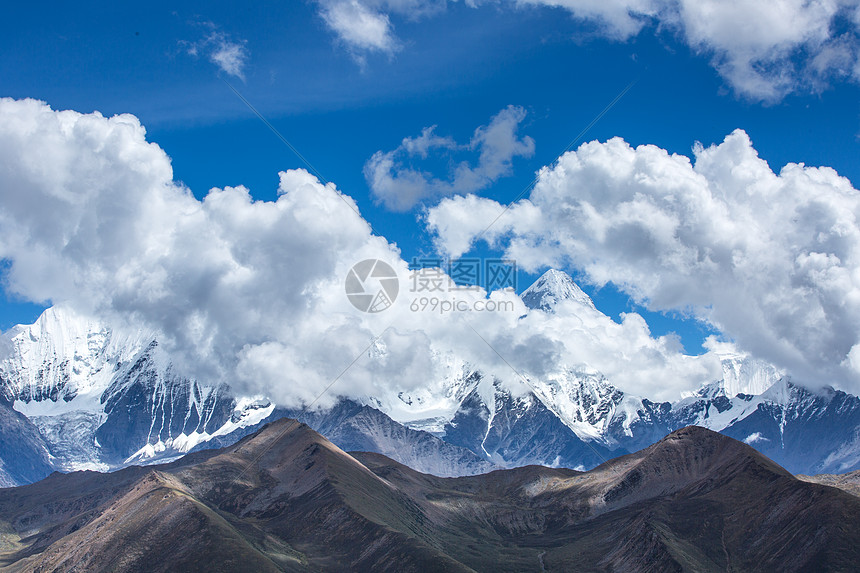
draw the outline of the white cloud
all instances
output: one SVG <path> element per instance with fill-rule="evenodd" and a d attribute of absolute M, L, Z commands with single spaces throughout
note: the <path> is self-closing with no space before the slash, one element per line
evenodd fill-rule
<path fill-rule="evenodd" d="M 247 51 L 244 44 L 235 43 L 220 37 L 215 45 L 214 49 L 210 55 L 210 60 L 218 66 L 223 71 L 228 74 L 244 79 L 243 70 L 247 60 Z"/>
<path fill-rule="evenodd" d="M 712 65 L 738 94 L 755 100 L 774 102 L 795 91 L 819 91 L 834 79 L 852 78 L 860 81 L 860 5 L 857 0 L 774 0 L 766 2 L 752 2 L 740 0 L 516 0 L 503 3 L 515 7 L 547 7 L 566 10 L 574 19 L 596 24 L 597 33 L 614 40 L 625 41 L 647 29 L 659 33 L 666 31 L 678 37 L 692 49 L 710 59 Z M 414 19 L 443 12 L 447 2 L 418 0 L 327 0 L 321 3 L 323 16 L 330 27 L 346 44 L 360 51 L 391 51 L 398 43 L 390 19 L 394 16 Z M 473 7 L 487 2 L 472 1 L 467 3 Z M 344 15 L 336 18 L 330 15 L 336 13 Z"/>
<path fill-rule="evenodd" d="M 555 167 L 544 169 L 529 199 L 515 204 L 482 237 L 503 246 L 521 266 L 535 268 L 564 262 L 582 271 L 596 286 L 611 282 L 653 310 L 679 310 L 711 323 L 756 356 L 780 366 L 808 384 L 834 383 L 856 392 L 860 387 L 860 370 L 856 368 L 860 328 L 860 192 L 830 168 L 788 164 L 776 173 L 758 156 L 745 132 L 737 130 L 717 146 L 695 148 L 695 162 L 650 145 L 633 148 L 617 137 L 604 143 L 592 142 L 562 156 Z M 459 197 L 445 200 L 428 212 L 427 222 L 437 234 L 439 247 L 457 256 L 503 207 L 487 198 Z M 463 218 L 466 209 L 483 217 Z"/>
<path fill-rule="evenodd" d="M 146 141 L 144 129 L 135 117 L 53 111 L 41 101 L 1 99 L 0 104 L 0 256 L 7 264 L 5 289 L 28 299 L 68 305 L 79 312 L 162 332 L 161 340 L 185 371 L 208 382 L 223 381 L 248 394 L 265 394 L 285 405 L 311 401 L 357 357 L 322 403 L 329 403 L 337 396 L 391 395 L 440 384 L 446 356 L 453 355 L 514 386 L 520 382 L 507 363 L 528 376 L 540 376 L 565 365 L 598 369 L 623 388 L 669 398 L 719 376 L 719 364 L 713 353 L 700 357 L 684 356 L 676 337 L 652 337 L 642 317 L 629 313 L 620 325 L 589 307 L 562 306 L 556 315 L 528 311 L 513 292 L 494 291 L 491 300 L 511 302 L 514 312 L 439 313 L 411 311 L 407 264 L 385 239 L 373 235 L 351 199 L 299 169 L 281 173 L 277 201 L 254 201 L 245 187 L 213 188 L 202 201 L 173 181 L 170 160 L 160 147 Z M 363 314 L 352 307 L 344 293 L 344 280 L 351 265 L 366 258 L 380 258 L 391 263 L 401 276 L 401 295 L 394 307 L 379 314 Z M 481 290 L 437 293 L 441 299 L 473 303 L 488 296 Z M 472 331 L 473 327 L 503 356 L 504 361 Z M 371 340 L 384 334 L 366 353 Z"/>
<path fill-rule="evenodd" d="M 40 102 L 3 100 L 0 104 L 0 195 L 0 257 L 10 261 L 6 288 L 30 299 L 69 304 L 78 311 L 143 325 L 164 333 L 164 342 L 180 355 L 186 367 L 205 379 L 217 379 L 249 387 L 263 384 L 274 398 L 310 394 L 335 377 L 344 357 L 358 355 L 377 332 L 344 310 L 346 300 L 328 307 L 321 287 L 334 284 L 342 295 L 342 278 L 354 260 L 371 257 L 398 259 L 396 252 L 382 239 L 372 236 L 368 224 L 356 214 L 352 200 L 300 170 L 282 173 L 277 202 L 253 201 L 245 187 L 214 189 L 201 201 L 173 181 L 170 160 L 158 146 L 145 141 L 145 131 L 133 115 L 111 117 L 54 111 Z M 278 354 L 281 376 L 252 381 L 253 373 L 279 372 L 253 360 L 272 360 L 278 345 L 289 344 L 290 351 Z M 284 377 L 288 365 L 302 378 Z M 360 366 L 354 373 L 357 386 L 362 387 Z M 392 368 L 410 369 L 392 359 Z"/>
<path fill-rule="evenodd" d="M 772 2 L 725 2 L 714 0 L 684 0 L 680 3 L 678 27 L 690 46 L 711 56 L 714 67 L 739 93 L 756 99 L 774 101 L 797 89 L 818 89 L 834 76 L 850 76 L 860 48 L 856 25 L 844 33 L 834 31 L 839 21 L 850 22 L 851 13 L 857 10 L 857 3 L 829 0 L 779 0 Z"/>
<path fill-rule="evenodd" d="M 389 16 L 370 8 L 364 3 L 357 0 L 329 0 L 321 3 L 321 14 L 325 22 L 338 36 L 345 43 L 353 50 L 364 51 L 375 51 L 387 53 L 393 53 L 397 46 L 390 21 Z"/>
<path fill-rule="evenodd" d="M 421 135 L 415 138 L 405 138 L 399 147 L 392 151 L 377 151 L 367 162 L 364 169 L 365 176 L 375 197 L 392 210 L 405 211 L 424 200 L 472 192 L 485 189 L 501 177 L 510 173 L 513 157 L 530 157 L 534 152 L 534 142 L 529 136 L 517 137 L 517 131 L 526 114 L 524 108 L 509 106 L 493 117 L 488 125 L 477 128 L 468 145 L 458 145 L 452 138 L 436 136 L 435 126 L 424 129 Z M 404 159 L 420 158 L 425 160 L 431 152 L 436 150 L 449 153 L 461 150 L 478 153 L 477 163 L 473 166 L 464 160 L 451 168 L 450 177 L 446 180 L 439 179 L 404 162 Z"/>
<path fill-rule="evenodd" d="M 228 35 L 218 30 L 214 24 L 207 22 L 203 24 L 212 31 L 204 39 L 191 43 L 183 43 L 188 54 L 196 57 L 203 55 L 223 72 L 236 77 L 244 81 L 244 71 L 249 55 L 245 40 L 235 41 Z"/>
<path fill-rule="evenodd" d="M 391 19 L 392 14 L 412 20 L 446 11 L 447 0 L 317 0 L 321 16 L 328 27 L 349 50 L 360 64 L 365 64 L 365 53 L 376 52 L 391 55 L 400 48 L 400 43 L 395 35 Z"/>
<path fill-rule="evenodd" d="M 746 437 L 743 441 L 748 445 L 752 445 L 757 443 L 770 441 L 766 438 L 764 438 L 760 432 L 755 432 Z"/>

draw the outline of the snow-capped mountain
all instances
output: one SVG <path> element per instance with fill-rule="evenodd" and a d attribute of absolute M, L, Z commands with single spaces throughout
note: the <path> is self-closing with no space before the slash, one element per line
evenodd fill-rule
<path fill-rule="evenodd" d="M 106 471 L 129 465 L 169 460 L 193 450 L 230 444 L 275 418 L 291 414 L 327 432 L 341 447 L 382 452 L 421 470 L 443 476 L 482 473 L 497 466 L 465 449 L 451 445 L 428 433 L 404 427 L 378 411 L 344 403 L 322 415 L 275 409 L 275 405 L 265 398 L 236 396 L 226 385 L 207 385 L 180 375 L 152 333 L 117 331 L 62 308 L 50 308 L 32 325 L 14 327 L 0 339 L 5 357 L 0 362 L 0 447 L 0 485 L 15 485 L 40 479 L 54 469 L 69 471 L 88 469 Z"/>
<path fill-rule="evenodd" d="M 702 388 L 698 394 L 673 405 L 670 421 L 676 426 L 694 424 L 712 429 L 749 444 L 794 473 L 843 473 L 860 468 L 860 398 L 841 391 L 825 388 L 817 392 L 792 384 L 788 378 L 782 378 L 758 396 L 740 393 L 731 398 L 719 383 Z"/>
<path fill-rule="evenodd" d="M 792 471 L 810 473 L 850 471 L 860 466 L 860 398 L 841 392 L 827 389 L 817 393 L 796 385 L 772 365 L 738 352 L 727 344 L 716 348 L 722 364 L 722 378 L 675 402 L 654 402 L 645 397 L 625 394 L 598 371 L 585 367 L 560 367 L 542 378 L 528 380 L 529 390 L 515 392 L 461 363 L 454 369 L 440 396 L 401 396 L 401 401 L 377 401 L 375 405 L 405 425 L 422 428 L 506 467 L 535 463 L 588 469 L 612 457 L 645 448 L 672 431 L 688 425 L 698 425 L 721 432 L 749 443 Z M 523 300 L 533 311 L 554 312 L 558 305 L 570 300 L 595 310 L 590 299 L 565 272 L 550 270 L 523 293 Z M 415 411 L 423 412 L 428 404 L 445 413 L 428 418 L 416 416 Z"/>
<path fill-rule="evenodd" d="M 672 431 L 691 425 L 706 427 L 747 443 L 795 473 L 840 473 L 860 468 L 860 398 L 828 388 L 817 393 L 792 383 L 788 378 L 780 378 L 759 395 L 740 393 L 730 396 L 727 389 L 738 381 L 717 381 L 676 402 L 657 402 L 623 393 L 597 374 L 570 371 L 546 381 L 534 381 L 534 391 L 516 395 L 498 383 L 475 373 L 471 376 L 472 390 L 437 434 L 448 442 L 465 447 L 503 467 L 536 464 L 588 469 L 619 455 L 635 452 L 653 443 Z M 731 372 L 737 365 L 736 356 L 725 361 L 724 370 Z M 763 372 L 754 371 L 757 380 L 764 376 Z"/>
<path fill-rule="evenodd" d="M 746 442 L 795 473 L 838 473 L 860 468 L 860 398 L 830 389 L 814 392 L 794 384 L 774 367 L 727 348 L 722 354 L 723 377 L 675 402 L 659 402 L 624 393 L 599 372 L 586 366 L 553 365 L 546 375 L 514 391 L 455 356 L 436 356 L 444 375 L 410 394 L 368 396 L 360 402 L 343 401 L 327 411 L 307 412 L 278 408 L 263 396 L 237 396 L 225 385 L 209 385 L 180 375 L 153 333 L 117 331 L 61 308 L 51 308 L 33 325 L 15 327 L 0 339 L 0 486 L 36 481 L 53 470 L 108 469 L 175 458 L 194 450 L 228 445 L 283 415 L 299 418 L 346 450 L 364 450 L 385 454 L 420 471 L 446 476 L 477 474 L 496 468 L 536 464 L 588 469 L 618 455 L 640 450 L 687 424 L 703 426 Z M 549 271 L 522 294 L 531 312 L 554 312 L 559 304 L 580 304 L 595 312 L 593 303 L 565 272 Z"/>
<path fill-rule="evenodd" d="M 550 269 L 520 295 L 526 306 L 531 309 L 538 309 L 550 312 L 562 301 L 570 300 L 594 309 L 594 304 L 590 297 L 584 292 L 580 288 L 566 272 Z"/>
<path fill-rule="evenodd" d="M 37 427 L 50 453 L 53 466 L 64 471 L 83 469 L 108 470 L 161 453 L 183 454 L 199 443 L 243 425 L 254 424 L 271 413 L 272 407 L 266 412 L 254 412 L 248 403 L 237 402 L 225 386 L 210 386 L 179 376 L 151 333 L 116 331 L 62 308 L 49 308 L 33 325 L 16 327 L 4 335 L 3 343 L 8 353 L 0 363 L 0 392 L 8 403 Z"/>

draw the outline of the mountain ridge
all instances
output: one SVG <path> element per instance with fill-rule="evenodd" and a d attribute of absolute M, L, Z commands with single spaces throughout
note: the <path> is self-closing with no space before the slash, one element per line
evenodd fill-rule
<path fill-rule="evenodd" d="M 180 565 L 191 571 L 328 571 L 351 570 L 398 571 L 526 571 L 561 570 L 603 571 L 848 570 L 860 559 L 859 499 L 835 488 L 801 481 L 749 446 L 705 428 L 689 427 L 677 430 L 646 449 L 602 464 L 589 472 L 533 466 L 456 478 L 441 478 L 419 472 L 377 453 L 346 453 L 304 424 L 282 417 L 223 449 L 194 453 L 172 463 L 149 467 L 132 466 L 107 475 L 89 471 L 59 474 L 32 485 L 0 490 L 0 525 L 8 529 L 10 542 L 0 550 L 0 571 L 66 570 L 72 565 L 92 570 L 136 571 L 143 562 L 151 570 L 174 570 Z M 118 560 L 116 547 L 134 549 Z"/>

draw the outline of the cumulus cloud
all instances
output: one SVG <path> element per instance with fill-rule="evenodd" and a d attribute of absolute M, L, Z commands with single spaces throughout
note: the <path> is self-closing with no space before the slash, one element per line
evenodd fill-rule
<path fill-rule="evenodd" d="M 420 136 L 403 140 L 398 148 L 389 152 L 378 151 L 369 159 L 364 168 L 365 177 L 375 197 L 390 209 L 398 211 L 408 210 L 421 201 L 459 194 L 469 193 L 485 189 L 501 177 L 510 174 L 513 157 L 530 157 L 534 152 L 534 141 L 528 136 L 518 137 L 517 130 L 527 114 L 522 107 L 508 106 L 492 118 L 488 125 L 477 128 L 468 144 L 460 145 L 452 138 L 438 136 L 435 131 L 436 126 L 425 128 Z M 411 165 L 407 160 L 426 159 L 431 153 L 450 154 L 463 151 L 479 154 L 475 166 L 465 161 L 452 165 L 448 179 L 440 179 Z"/>
<path fill-rule="evenodd" d="M 245 40 L 235 41 L 228 35 L 218 30 L 214 24 L 206 23 L 206 27 L 210 28 L 211 32 L 204 38 L 196 42 L 184 44 L 188 53 L 193 56 L 203 56 L 225 73 L 244 80 L 244 70 L 249 56 Z"/>
<path fill-rule="evenodd" d="M 513 205 L 483 236 L 526 267 L 566 264 L 579 269 L 594 285 L 614 284 L 652 310 L 685 312 L 718 328 L 756 356 L 782 367 L 801 381 L 813 384 L 833 383 L 854 391 L 860 390 L 860 371 L 856 357 L 860 354 L 860 208 L 860 192 L 831 168 L 789 164 L 776 173 L 759 157 L 746 133 L 737 129 L 719 145 L 694 147 L 695 162 L 650 145 L 633 148 L 617 137 L 604 143 L 590 142 L 562 156 L 555 166 L 543 170 L 530 198 Z M 455 255 L 468 249 L 471 242 L 504 208 L 493 201 L 472 196 L 447 199 L 429 211 L 427 220 L 441 248 Z M 465 210 L 474 215 L 464 219 Z"/>
<path fill-rule="evenodd" d="M 300 170 L 282 172 L 277 202 L 255 202 L 244 187 L 214 189 L 200 202 L 185 188 L 173 182 L 169 157 L 157 146 L 146 141 L 144 128 L 130 114 L 107 118 L 68 111 L 55 112 L 41 102 L 2 100 L 0 107 L 0 148 L 2 208 L 0 215 L 0 257 L 12 262 L 5 277 L 7 289 L 33 300 L 67 304 L 80 311 L 157 330 L 187 368 L 203 379 L 224 381 L 246 388 L 265 386 L 273 398 L 306 397 L 335 377 L 344 357 L 358 355 L 379 332 L 348 313 L 339 297 L 329 304 L 324 286 L 338 285 L 354 260 L 372 257 L 397 259 L 397 253 L 382 239 L 372 236 L 368 224 L 356 214 L 352 200 Z M 390 367 L 409 371 L 410 356 L 403 353 L 390 359 Z M 353 372 L 357 386 L 362 387 L 361 366 Z"/>
<path fill-rule="evenodd" d="M 281 172 L 277 201 L 255 201 L 245 187 L 213 188 L 201 201 L 172 178 L 171 162 L 162 149 L 146 140 L 145 131 L 135 116 L 55 111 L 40 101 L 1 99 L 0 108 L 0 258 L 6 262 L 5 289 L 29 300 L 62 304 L 117 325 L 155 330 L 181 370 L 206 382 L 226 382 L 242 393 L 267 395 L 284 405 L 308 404 L 332 381 L 343 375 L 320 403 L 330 403 L 337 397 L 390 396 L 440 385 L 451 356 L 511 385 L 522 384 L 508 364 L 526 376 L 537 377 L 567 365 L 600 370 L 619 386 L 659 397 L 676 397 L 679 391 L 719 377 L 719 362 L 712 353 L 699 357 L 684 356 L 675 337 L 652 337 L 642 317 L 629 313 L 619 325 L 590 307 L 563 306 L 554 315 L 527 309 L 512 290 L 453 289 L 434 294 L 441 299 L 472 305 L 479 301 L 508 305 L 503 312 L 460 312 L 414 311 L 407 264 L 385 239 L 374 235 L 351 198 L 300 169 Z M 359 313 L 345 296 L 344 281 L 352 264 L 368 258 L 383 259 L 401 276 L 401 295 L 392 308 L 377 314 Z"/>
<path fill-rule="evenodd" d="M 860 10 L 857 0 L 778 0 L 770 2 L 752 2 L 716 0 L 517 0 L 502 3 L 512 7 L 547 7 L 565 10 L 576 20 L 594 24 L 597 33 L 614 40 L 625 41 L 647 30 L 670 33 L 710 60 L 711 64 L 739 95 L 771 103 L 794 91 L 819 91 L 834 79 L 860 79 Z M 447 2 L 419 0 L 328 0 L 321 3 L 323 16 L 331 29 L 348 45 L 359 50 L 390 51 L 397 44 L 390 18 L 396 16 L 413 19 L 443 11 Z M 344 13 L 344 18 L 335 18 L 329 14 Z M 484 3 L 476 0 L 467 4 L 474 6 Z"/>

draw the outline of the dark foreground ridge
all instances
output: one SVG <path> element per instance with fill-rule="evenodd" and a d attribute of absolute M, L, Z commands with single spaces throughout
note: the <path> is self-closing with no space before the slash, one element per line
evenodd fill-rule
<path fill-rule="evenodd" d="M 283 418 L 227 448 L 193 454 L 169 465 L 128 468 L 108 475 L 91 472 L 52 475 L 37 484 L 0 490 L 0 571 L 89 571 L 275 572 L 280 571 L 493 571 L 852 571 L 860 561 L 860 499 L 832 487 L 801 481 L 745 444 L 700 427 L 683 428 L 640 452 L 615 459 L 587 472 L 531 466 L 462 478 L 440 478 L 420 473 L 376 453 L 347 454 L 305 425 Z"/>

